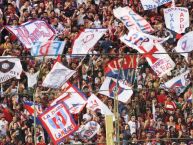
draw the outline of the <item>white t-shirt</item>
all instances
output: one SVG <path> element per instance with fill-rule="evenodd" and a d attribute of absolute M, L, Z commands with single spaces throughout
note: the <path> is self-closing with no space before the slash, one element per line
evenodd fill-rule
<path fill-rule="evenodd" d="M 2 121 L 4 120 L 0 120 L 0 136 L 2 136 L 6 135 L 6 127 L 8 124 L 8 122 L 6 120 Z"/>
<path fill-rule="evenodd" d="M 130 128 L 130 132 L 131 134 L 136 133 L 137 128 L 136 124 L 137 123 L 130 120 L 128 123 L 128 124 Z M 139 127 L 139 122 L 138 124 L 138 129 Z"/>
<path fill-rule="evenodd" d="M 25 73 L 28 79 L 28 88 L 32 88 L 37 82 L 37 78 L 39 74 L 39 71 L 33 74 L 31 74 L 27 72 Z"/>

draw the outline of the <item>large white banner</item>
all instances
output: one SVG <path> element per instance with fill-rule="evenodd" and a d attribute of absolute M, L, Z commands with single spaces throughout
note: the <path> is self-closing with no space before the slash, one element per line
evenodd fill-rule
<path fill-rule="evenodd" d="M 52 106 L 60 102 L 61 102 L 65 103 L 67 107 L 71 114 L 77 114 L 82 111 L 82 110 L 86 104 L 87 102 L 87 100 L 84 94 L 76 87 L 69 83 L 65 83 L 66 87 L 64 90 L 63 94 L 61 95 L 53 101 L 50 105 Z"/>
<path fill-rule="evenodd" d="M 132 89 L 126 82 L 126 81 L 119 80 L 117 85 L 117 79 L 112 78 L 110 77 L 106 77 L 98 93 L 102 94 L 114 99 L 116 96 L 117 94 L 118 96 L 118 100 L 124 103 L 127 103 L 130 99 L 133 93 Z"/>
<path fill-rule="evenodd" d="M 44 21 L 40 20 L 36 20 L 34 21 L 30 21 L 22 24 L 18 26 L 6 26 L 5 28 L 7 29 L 17 37 L 22 43 L 26 48 L 31 48 L 33 43 L 39 41 L 44 42 L 50 39 L 54 36 L 55 32 L 51 27 L 51 26 Z"/>
<path fill-rule="evenodd" d="M 152 33 L 154 30 L 148 22 L 142 17 L 134 12 L 131 8 L 127 7 L 119 7 L 113 10 L 113 12 L 115 17 L 123 22 L 124 24 L 129 30 L 132 29 L 139 31 L 141 31 L 145 33 Z"/>
<path fill-rule="evenodd" d="M 146 36 L 139 32 L 131 31 L 129 31 L 128 35 L 125 35 L 120 38 L 120 40 L 126 44 L 126 45 L 135 49 L 139 52 L 142 53 L 144 53 L 144 56 L 148 62 L 151 67 L 159 77 L 161 77 L 171 71 L 175 66 L 175 64 L 168 54 L 159 54 L 160 53 L 166 53 L 166 52 L 162 45 L 156 40 Z M 158 54 L 156 54 L 157 52 Z"/>
<path fill-rule="evenodd" d="M 41 123 L 44 127 L 50 136 L 54 144 L 56 145 L 62 141 L 66 137 L 77 130 L 78 128 L 75 123 L 72 117 L 69 112 L 66 108 L 64 104 L 62 103 L 61 103 L 49 108 L 38 117 L 40 119 Z"/>
<path fill-rule="evenodd" d="M 78 36 L 75 40 L 73 46 L 72 50 L 72 54 L 87 54 L 94 46 L 105 33 L 106 33 L 107 29 L 84 29 Z"/>
<path fill-rule="evenodd" d="M 85 123 L 87 124 L 79 128 L 79 130 L 77 132 L 80 138 L 83 139 L 90 139 L 99 132 L 100 126 L 97 122 L 93 121 L 89 121 L 91 122 Z"/>
<path fill-rule="evenodd" d="M 94 111 L 96 111 L 98 108 L 101 112 L 101 114 L 108 115 L 113 115 L 113 114 L 109 108 L 108 109 L 107 105 L 104 104 L 98 97 L 93 94 L 88 98 L 87 102 L 87 106 L 86 104 L 87 109 Z"/>
<path fill-rule="evenodd" d="M 47 75 L 43 82 L 42 86 L 45 87 L 54 88 L 58 88 L 62 87 L 63 84 L 64 86 L 64 82 L 65 84 L 68 80 L 76 71 L 70 69 L 61 64 L 62 63 L 56 62 L 53 67 L 52 69 Z"/>
<path fill-rule="evenodd" d="M 41 57 L 45 56 L 47 58 L 54 58 L 56 59 L 58 55 L 62 55 L 65 45 L 65 41 L 47 41 L 45 42 L 36 42 L 32 45 L 31 54 L 33 56 L 43 56 Z"/>
<path fill-rule="evenodd" d="M 170 8 L 164 9 L 164 16 L 166 27 L 171 30 L 176 32 L 177 33 L 182 34 L 180 33 L 184 33 L 186 28 L 189 27 L 189 12 L 187 8 L 179 7 L 173 7 L 175 8 Z"/>
<path fill-rule="evenodd" d="M 173 1 L 171 0 L 141 0 L 141 3 L 144 9 L 144 10 L 148 10 L 156 8 L 167 3 Z"/>
<path fill-rule="evenodd" d="M 188 52 L 189 52 L 193 51 L 193 31 L 192 31 L 188 33 L 184 35 L 184 36 L 180 38 L 177 44 L 177 47 L 175 47 L 176 52 L 181 52 L 180 54 L 184 56 L 187 62 L 188 60 Z"/>
<path fill-rule="evenodd" d="M 20 79 L 20 76 L 22 72 L 22 66 L 20 60 L 21 59 L 16 58 L 12 58 L 12 56 L 4 56 L 1 58 L 0 56 L 0 83 L 6 82 L 8 80 L 15 77 L 18 79 Z"/>

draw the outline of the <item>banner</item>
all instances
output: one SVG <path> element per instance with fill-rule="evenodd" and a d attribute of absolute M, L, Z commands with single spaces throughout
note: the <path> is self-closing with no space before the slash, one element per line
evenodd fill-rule
<path fill-rule="evenodd" d="M 186 34 L 180 38 L 177 44 L 177 47 L 175 47 L 176 52 L 180 52 L 180 55 L 183 55 L 188 63 L 188 52 L 189 52 L 193 51 L 193 42 L 192 44 L 193 40 L 193 31 L 192 31 Z M 184 53 L 185 52 L 187 53 Z"/>
<path fill-rule="evenodd" d="M 98 97 L 93 94 L 88 98 L 86 108 L 93 111 L 100 110 L 101 114 L 106 115 L 113 115 L 113 114 L 109 108 L 107 108 L 109 107 L 105 105 Z"/>
<path fill-rule="evenodd" d="M 173 92 L 175 92 L 178 96 L 185 91 L 186 87 L 190 84 L 190 80 L 187 78 L 189 73 L 191 72 L 188 70 L 187 71 L 175 77 L 163 84 L 163 86 L 160 86 L 163 88 L 168 91 Z"/>
<path fill-rule="evenodd" d="M 5 28 L 16 36 L 22 43 L 26 48 L 31 48 L 33 43 L 38 41 L 43 42 L 44 42 L 50 39 L 54 36 L 55 32 L 51 27 L 51 26 L 44 21 L 40 20 L 36 20 L 34 21 L 30 21 L 22 24 L 18 26 L 5 26 Z"/>
<path fill-rule="evenodd" d="M 78 128 L 75 123 L 72 117 L 69 112 L 66 108 L 64 104 L 63 103 L 59 103 L 61 104 L 58 104 L 49 108 L 43 113 L 37 117 L 40 119 L 41 123 L 44 127 L 48 133 L 51 138 L 53 143 L 56 145 L 59 143 L 66 137 L 77 130 Z"/>
<path fill-rule="evenodd" d="M 127 103 L 131 97 L 133 93 L 132 88 L 127 84 L 128 83 L 121 80 L 118 81 L 118 83 L 117 85 L 117 80 L 113 78 L 107 77 L 106 77 L 101 87 L 100 88 L 99 93 L 107 96 L 114 99 L 115 96 L 118 95 L 118 100 L 124 103 Z"/>
<path fill-rule="evenodd" d="M 145 11 L 146 10 L 155 9 L 156 8 L 167 3 L 171 2 L 173 0 L 141 0 L 141 3 Z"/>
<path fill-rule="evenodd" d="M 180 7 L 176 7 L 174 8 L 170 8 L 164 9 L 164 15 L 165 23 L 167 28 L 180 34 L 185 32 L 185 30 L 188 26 L 189 28 L 189 12 L 187 8 Z"/>
<path fill-rule="evenodd" d="M 148 22 L 142 17 L 134 12 L 131 8 L 127 7 L 119 7 L 113 10 L 114 16 L 118 19 L 122 21 L 129 31 L 131 29 L 144 32 L 145 33 L 152 33 L 154 30 Z"/>
<path fill-rule="evenodd" d="M 62 55 L 65 45 L 66 42 L 64 41 L 48 41 L 44 42 L 36 42 L 32 45 L 31 54 L 33 56 L 45 56 L 47 58 L 52 58 L 56 59 L 58 55 Z"/>
<path fill-rule="evenodd" d="M 84 29 L 77 37 L 74 42 L 72 50 L 72 54 L 87 54 L 95 45 L 102 36 L 106 33 L 107 29 Z"/>
<path fill-rule="evenodd" d="M 117 58 L 109 62 L 105 68 L 104 67 L 104 72 L 106 76 L 120 79 L 127 80 L 129 84 L 130 83 L 133 84 L 134 82 L 135 74 L 135 70 L 137 67 L 137 55 L 127 55 L 123 58 Z"/>
<path fill-rule="evenodd" d="M 34 103 L 31 101 L 24 101 L 24 105 L 23 105 L 25 109 L 29 112 L 30 115 L 34 116 Z M 35 115 L 40 115 L 42 112 L 42 106 L 39 104 L 35 103 L 35 107 L 37 114 Z"/>
<path fill-rule="evenodd" d="M 65 83 L 66 87 L 64 93 L 53 101 L 50 105 L 52 106 L 61 102 L 65 103 L 67 107 L 71 114 L 77 114 L 82 111 L 82 110 L 86 104 L 87 99 L 86 98 L 84 94 L 76 87 L 75 86 L 70 84 L 71 83 Z"/>
<path fill-rule="evenodd" d="M 154 54 L 157 53 L 166 53 L 166 52 L 162 45 L 155 39 L 148 37 L 142 33 L 133 31 L 129 31 L 128 35 L 125 35 L 120 38 L 120 40 L 126 44 L 126 45 L 135 49 L 140 53 L 144 53 L 143 57 L 144 56 L 151 67 L 158 76 L 161 77 L 163 76 L 172 70 L 175 66 L 175 64 L 168 54 Z"/>
<path fill-rule="evenodd" d="M 80 128 L 79 129 L 77 132 L 78 133 L 80 138 L 83 139 L 90 139 L 99 132 L 100 126 L 97 122 L 93 121 L 91 121 L 87 123 L 82 127 Z"/>
<path fill-rule="evenodd" d="M 22 66 L 20 60 L 21 59 L 16 58 L 12 58 L 12 56 L 2 56 L 2 59 L 0 56 L 0 83 L 6 82 L 8 80 L 12 78 L 16 77 L 16 79 L 20 79 L 20 76 L 22 72 Z"/>
<path fill-rule="evenodd" d="M 68 80 L 76 71 L 70 69 L 61 64 L 62 63 L 56 62 L 53 67 L 52 69 L 47 75 L 43 82 L 42 86 L 45 87 L 54 88 L 58 88 L 63 87 L 61 86 L 65 84 L 64 83 L 68 81 Z"/>

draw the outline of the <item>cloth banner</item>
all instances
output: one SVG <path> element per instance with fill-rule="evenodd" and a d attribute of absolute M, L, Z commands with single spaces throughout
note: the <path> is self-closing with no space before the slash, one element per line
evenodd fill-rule
<path fill-rule="evenodd" d="M 77 114 L 82 111 L 82 110 L 86 104 L 87 99 L 86 98 L 84 94 L 76 87 L 67 82 L 66 84 L 65 82 L 66 88 L 64 90 L 63 94 L 61 95 L 53 101 L 50 105 L 52 106 L 61 102 L 65 103 L 67 107 L 71 114 Z"/>
<path fill-rule="evenodd" d="M 62 87 L 63 84 L 64 86 L 64 82 L 65 84 L 68 80 L 76 71 L 70 69 L 61 64 L 62 63 L 56 62 L 53 67 L 51 71 L 48 74 L 44 80 L 42 86 L 45 87 L 54 88 L 58 88 Z"/>
<path fill-rule="evenodd" d="M 1 58 L 0 56 L 0 83 L 6 82 L 8 80 L 12 78 L 16 77 L 16 79 L 20 79 L 20 76 L 22 72 L 22 66 L 20 60 L 21 59 L 16 58 L 12 58 L 12 56 L 4 56 Z"/>
<path fill-rule="evenodd" d="M 186 28 L 189 27 L 189 12 L 187 8 L 180 7 L 176 7 L 174 8 L 170 8 L 164 9 L 164 16 L 166 27 L 171 30 L 177 32 L 175 33 L 180 33 L 178 34 L 184 33 Z"/>
<path fill-rule="evenodd" d="M 44 21 L 40 20 L 36 20 L 34 21 L 29 21 L 18 26 L 5 26 L 5 28 L 16 36 L 22 43 L 26 48 L 31 48 L 33 43 L 38 41 L 43 42 L 44 42 L 52 38 L 55 34 L 55 33 L 54 29 L 50 28 L 52 27 Z"/>
<path fill-rule="evenodd" d="M 72 50 L 72 54 L 87 54 L 94 46 L 105 33 L 106 33 L 107 29 L 84 29 L 77 37 L 74 42 Z"/>
<path fill-rule="evenodd" d="M 86 123 L 84 126 L 80 127 L 78 131 L 77 132 L 80 138 L 83 139 L 90 139 L 99 132 L 100 126 L 97 122 L 93 121 L 89 121 L 91 122 Z"/>
<path fill-rule="evenodd" d="M 87 109 L 94 111 L 99 110 L 100 110 L 101 114 L 106 115 L 113 115 L 113 114 L 109 108 L 108 109 L 107 105 L 104 104 L 98 97 L 93 94 L 88 98 L 87 102 L 87 106 L 86 104 Z"/>
<path fill-rule="evenodd" d="M 167 3 L 172 2 L 172 0 L 141 0 L 141 4 L 142 4 L 144 10 L 148 10 L 157 8 L 158 7 Z"/>
<path fill-rule="evenodd" d="M 113 10 L 113 12 L 115 17 L 123 22 L 124 24 L 129 30 L 132 29 L 139 31 L 141 31 L 145 33 L 152 33 L 154 30 L 148 22 L 142 17 L 134 12 L 131 8 L 127 7 L 119 7 Z"/>
<path fill-rule="evenodd" d="M 177 47 L 175 47 L 176 52 L 181 52 L 180 54 L 184 56 L 186 60 L 187 61 L 188 61 L 188 52 L 189 52 L 193 51 L 193 42 L 192 44 L 193 40 L 193 31 L 190 32 L 186 34 L 180 38 L 177 44 Z M 183 53 L 186 52 L 187 52 L 187 53 Z"/>
<path fill-rule="evenodd" d="M 163 86 L 160 86 L 163 88 L 168 91 L 173 92 L 175 92 L 178 96 L 185 91 L 186 87 L 190 84 L 190 81 L 187 77 L 190 71 L 188 69 L 187 71 L 175 77 L 163 84 Z"/>
<path fill-rule="evenodd" d="M 156 40 L 158 39 L 153 39 L 149 37 L 148 37 L 142 33 L 133 31 L 129 31 L 128 35 L 125 35 L 120 38 L 120 40 L 126 44 L 126 45 L 135 49 L 140 53 L 144 53 L 143 57 L 144 56 L 151 67 L 158 76 L 161 77 L 171 71 L 175 66 L 175 64 L 168 54 L 153 54 L 156 53 L 166 53 L 166 52 L 162 45 Z"/>
<path fill-rule="evenodd" d="M 61 104 L 58 104 L 49 108 L 44 112 L 40 115 L 38 117 L 39 119 L 51 138 L 54 144 L 56 145 L 66 138 L 69 135 L 76 131 L 78 128 L 73 119 L 71 115 L 68 110 L 63 103 L 59 103 Z"/>
<path fill-rule="evenodd" d="M 135 55 L 128 55 L 123 58 L 117 58 L 109 62 L 105 68 L 104 67 L 104 72 L 106 76 L 120 79 L 127 80 L 129 84 L 130 83 L 133 84 L 134 82 L 135 70 L 137 67 L 137 56 Z"/>
<path fill-rule="evenodd" d="M 45 56 L 47 58 L 52 58 L 56 59 L 58 55 L 62 55 L 65 45 L 66 42 L 64 41 L 49 41 L 45 42 L 36 42 L 32 45 L 31 54 L 33 56 Z"/>
<path fill-rule="evenodd" d="M 106 77 L 101 87 L 100 88 L 99 93 L 107 96 L 114 99 L 117 93 L 118 97 L 118 100 L 124 103 L 127 103 L 131 97 L 133 93 L 132 89 L 131 88 L 128 84 L 126 84 L 128 83 L 122 80 L 118 80 L 118 85 L 117 83 L 117 79 L 112 78 L 110 77 Z"/>

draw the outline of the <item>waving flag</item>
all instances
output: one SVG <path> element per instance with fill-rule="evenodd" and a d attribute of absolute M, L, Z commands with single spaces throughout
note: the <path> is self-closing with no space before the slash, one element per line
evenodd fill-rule
<path fill-rule="evenodd" d="M 128 55 L 123 58 L 117 58 L 113 60 L 108 63 L 104 70 L 106 76 L 120 79 L 126 80 L 130 83 L 132 84 L 134 82 L 135 70 L 137 67 L 137 56 L 135 55 Z M 120 71 L 120 75 L 119 73 Z"/>
<path fill-rule="evenodd" d="M 36 42 L 32 45 L 31 54 L 33 56 L 45 56 L 47 58 L 54 58 L 56 59 L 58 55 L 62 55 L 64 49 L 65 43 L 65 41 L 48 41 L 44 42 Z"/>
<path fill-rule="evenodd" d="M 60 103 L 56 105 L 49 108 L 38 117 L 40 119 L 41 123 L 44 127 L 48 133 L 52 140 L 55 145 L 59 144 L 62 141 L 69 135 L 76 131 L 78 128 L 68 110 L 63 103 Z"/>
<path fill-rule="evenodd" d="M 173 0 L 141 0 L 141 3 L 144 9 L 144 10 L 148 10 L 156 8 L 167 3 L 171 2 Z"/>
<path fill-rule="evenodd" d="M 37 20 L 33 21 L 29 21 L 18 26 L 5 26 L 5 28 L 16 36 L 22 43 L 26 48 L 31 48 L 33 43 L 38 41 L 43 42 L 44 42 L 51 39 L 55 34 L 55 32 L 51 27 L 51 26 L 44 21 L 40 20 Z"/>
<path fill-rule="evenodd" d="M 159 42 L 157 39 L 152 39 L 151 37 L 147 37 L 147 35 L 143 35 L 143 33 L 130 30 L 128 34 L 121 37 L 120 40 L 126 44 L 126 45 L 135 49 L 139 52 L 144 53 L 143 57 L 144 56 L 151 67 L 159 77 L 161 77 L 171 71 L 175 66 L 175 64 L 168 54 L 159 54 L 160 53 L 166 53 L 165 49 L 163 47 Z M 156 54 L 157 52 L 158 54 Z"/>
<path fill-rule="evenodd" d="M 134 12 L 131 8 L 127 7 L 119 7 L 113 10 L 114 16 L 118 19 L 122 21 L 127 28 L 129 30 L 133 29 L 134 30 L 140 31 L 146 33 L 152 33 L 154 30 L 148 22 L 142 17 Z"/>
<path fill-rule="evenodd" d="M 109 108 L 96 96 L 93 94 L 88 98 L 87 102 L 87 106 L 86 104 L 87 109 L 94 111 L 98 110 L 98 108 L 101 112 L 101 114 L 108 115 L 113 115 L 113 114 Z"/>
<path fill-rule="evenodd" d="M 180 34 L 185 32 L 185 29 L 189 27 L 190 22 L 189 21 L 189 13 L 188 8 L 178 7 L 173 7 L 175 8 L 170 8 L 164 9 L 164 15 L 165 23 L 167 28 Z"/>
<path fill-rule="evenodd" d="M 100 88 L 99 93 L 107 96 L 111 98 L 114 98 L 117 93 L 118 97 L 118 100 L 124 103 L 127 103 L 128 101 L 131 97 L 133 93 L 133 90 L 132 92 L 131 87 L 124 83 L 127 83 L 120 80 L 119 79 L 118 83 L 117 85 L 117 80 L 109 77 L 106 77 L 106 78 L 103 83 L 101 87 Z"/>
<path fill-rule="evenodd" d="M 44 80 L 42 86 L 45 87 L 54 88 L 58 88 L 62 87 L 63 84 L 64 86 L 64 82 L 65 84 L 68 80 L 76 71 L 70 69 L 62 65 L 61 63 L 57 62 L 56 62 L 53 67 L 51 71 L 48 74 Z"/>
<path fill-rule="evenodd" d="M 72 54 L 87 54 L 94 46 L 105 33 L 106 33 L 107 29 L 84 29 L 78 36 L 75 40 L 73 46 L 72 50 Z"/>
<path fill-rule="evenodd" d="M 187 77 L 190 71 L 188 69 L 187 71 L 181 74 L 180 75 L 173 78 L 165 83 L 164 84 L 162 87 L 167 90 L 172 91 L 170 92 L 175 92 L 178 96 L 182 93 L 183 93 L 186 88 L 190 83 L 190 81 L 191 80 L 187 79 Z"/>
<path fill-rule="evenodd" d="M 15 77 L 18 79 L 20 79 L 20 76 L 22 72 L 22 66 L 20 60 L 21 59 L 15 58 L 11 58 L 11 56 L 4 56 L 1 58 L 0 56 L 0 83 L 6 82 L 8 80 Z"/>
<path fill-rule="evenodd" d="M 193 31 L 190 32 L 186 34 L 182 37 L 180 38 L 177 44 L 177 47 L 175 47 L 176 52 L 181 52 L 180 54 L 184 56 L 186 60 L 187 61 L 188 61 L 188 51 L 189 52 L 193 51 L 193 42 L 192 44 L 193 40 Z M 187 52 L 187 53 L 185 53 L 183 52 Z"/>
<path fill-rule="evenodd" d="M 34 103 L 30 101 L 25 101 L 24 104 L 24 108 L 28 111 L 30 115 L 34 116 Z M 38 116 L 39 115 L 42 113 L 42 106 L 39 104 L 35 103 L 35 108 Z"/>
<path fill-rule="evenodd" d="M 65 103 L 67 107 L 71 114 L 79 114 L 77 113 L 81 112 L 85 105 L 87 100 L 85 96 L 78 88 L 73 85 L 69 84 L 71 83 L 66 83 L 65 86 L 66 87 L 65 90 L 62 95 L 55 99 L 51 104 L 52 107 L 54 105 L 61 102 Z"/>

